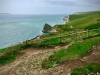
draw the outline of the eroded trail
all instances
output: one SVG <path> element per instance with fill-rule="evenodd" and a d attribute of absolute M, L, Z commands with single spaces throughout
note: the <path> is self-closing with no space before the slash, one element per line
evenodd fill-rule
<path fill-rule="evenodd" d="M 23 51 L 24 52 L 25 52 L 22 56 L 18 57 L 15 61 L 7 64 L 3 66 L 0 66 L 0 75 L 69 75 L 69 74 L 73 69 L 74 68 L 83 66 L 87 64 L 87 63 L 94 62 L 100 62 L 100 45 L 95 46 L 92 51 L 88 53 L 82 58 L 74 60 L 69 60 L 61 62 L 59 65 L 49 69 L 45 69 L 41 68 L 41 63 L 43 59 L 47 58 L 55 51 L 59 50 L 61 48 L 68 48 L 69 45 L 67 45 L 62 47 L 58 46 L 54 48 L 48 49 L 36 49 L 30 48 Z"/>
<path fill-rule="evenodd" d="M 23 50 L 24 54 L 21 56 L 16 58 L 16 60 L 3 66 L 0 66 L 0 75 L 28 75 L 28 73 L 32 73 L 32 75 L 40 75 L 37 73 L 41 72 L 38 70 L 41 70 L 41 66 L 42 60 L 49 57 L 53 52 L 58 50 L 62 48 L 66 48 L 71 44 L 63 46 L 61 47 L 62 46 L 58 46 L 54 48 L 46 48 L 44 49 L 40 48 L 42 49 L 29 48 L 25 50 Z"/>

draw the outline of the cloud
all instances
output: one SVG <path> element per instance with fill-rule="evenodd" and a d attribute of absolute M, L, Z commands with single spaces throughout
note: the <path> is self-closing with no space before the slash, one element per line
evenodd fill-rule
<path fill-rule="evenodd" d="M 45 0 L 45 2 L 49 4 L 54 5 L 67 6 L 74 6 L 78 4 L 76 1 L 77 0 Z"/>
<path fill-rule="evenodd" d="M 49 4 L 54 5 L 67 6 L 75 6 L 75 7 L 79 6 L 83 7 L 92 6 L 100 6 L 100 0 L 42 0 Z"/>
<path fill-rule="evenodd" d="M 86 11 L 90 10 L 88 11 L 95 10 L 100 10 L 100 0 L 0 0 L 0 12 L 4 12 L 15 13 L 20 13 L 18 14 L 23 13 L 27 14 L 34 13 L 32 14 L 37 13 L 35 14 L 39 13 L 37 14 L 41 13 L 40 14 L 50 13 L 54 14 L 52 13 L 65 13 L 70 12 L 68 13 L 72 12 L 81 11 Z"/>
<path fill-rule="evenodd" d="M 80 1 L 84 1 L 84 2 L 96 5 L 100 4 L 100 0 L 82 0 Z"/>

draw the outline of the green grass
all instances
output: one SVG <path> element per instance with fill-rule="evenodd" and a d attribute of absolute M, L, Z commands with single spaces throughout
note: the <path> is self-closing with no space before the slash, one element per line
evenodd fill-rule
<path fill-rule="evenodd" d="M 99 22 L 96 20 L 100 19 L 100 13 L 94 13 L 96 14 L 92 14 L 86 17 L 81 18 L 73 20 L 74 21 L 70 21 L 65 24 L 70 25 L 71 25 L 75 28 L 80 28 L 78 29 L 82 28 L 80 29 L 84 28 L 83 29 L 88 26 L 95 24 L 97 24 Z"/>
<path fill-rule="evenodd" d="M 88 16 L 92 14 L 98 13 L 99 12 L 100 13 L 99 11 L 96 11 L 92 12 L 80 12 L 77 14 L 73 14 L 69 15 L 69 21 L 70 21 L 81 18 Z"/>
<path fill-rule="evenodd" d="M 69 15 L 69 21 L 70 21 L 81 18 L 91 15 L 89 14 L 71 14 L 73 15 Z"/>
<path fill-rule="evenodd" d="M 88 15 L 83 17 L 79 17 L 79 15 L 84 15 L 82 14 L 76 15 L 72 15 L 70 16 L 74 18 L 74 19 L 66 23 L 67 24 L 57 25 L 55 26 L 59 34 L 60 33 L 64 33 L 67 32 L 65 33 L 72 32 L 78 30 L 91 29 L 96 29 L 100 27 L 100 12 L 97 12 L 89 14 Z M 78 17 L 80 18 L 75 18 L 74 16 Z M 71 26 L 74 28 L 69 27 Z"/>
<path fill-rule="evenodd" d="M 62 24 L 64 25 L 56 25 L 57 29 L 58 32 L 56 32 L 62 34 L 63 33 L 67 33 L 71 32 L 75 30 L 74 28 L 70 28 L 70 25 Z"/>
<path fill-rule="evenodd" d="M 72 32 L 75 34 L 70 33 L 68 33 L 73 35 L 63 34 L 61 36 L 61 34 L 57 36 L 49 38 L 44 39 L 46 38 L 42 39 L 44 40 L 36 41 L 33 45 L 33 47 L 42 47 L 53 46 L 61 44 L 66 44 L 70 42 L 77 41 L 88 38 L 96 37 L 98 35 L 99 37 L 100 32 L 99 34 L 99 30 L 92 30 L 94 31 L 89 31 L 89 35 L 87 35 L 87 32 L 81 33 L 80 34 L 76 34 L 76 32 Z"/>
<path fill-rule="evenodd" d="M 9 47 L 1 49 L 0 50 L 0 64 L 4 64 L 11 61 L 15 59 L 16 57 L 17 56 L 22 52 L 20 51 L 29 47 L 31 47 L 31 44 L 28 44 L 26 40 L 26 42 L 22 44 L 18 44 L 14 46 Z"/>
<path fill-rule="evenodd" d="M 4 64 L 12 61 L 16 58 L 17 54 L 13 54 L 15 55 L 10 55 L 5 58 L 6 59 L 1 59 L 0 62 L 0 64 Z"/>
<path fill-rule="evenodd" d="M 49 58 L 43 61 L 43 65 L 41 66 L 46 67 L 48 68 L 49 67 L 49 63 L 53 62 L 55 64 L 52 64 L 53 65 L 60 62 L 64 60 L 70 60 L 80 58 L 82 57 L 89 51 L 93 48 L 93 46 L 99 43 L 100 43 L 100 38 L 97 38 L 93 39 L 87 40 L 83 42 L 76 42 L 70 46 L 69 45 L 68 49 L 64 50 L 66 49 L 62 49 L 58 51 L 53 53 Z M 47 64 L 48 61 L 48 66 Z M 50 64 L 50 65 L 51 65 L 51 64 Z"/>
<path fill-rule="evenodd" d="M 100 63 L 90 63 L 85 66 L 81 68 L 75 68 L 70 75 L 89 75 L 87 74 L 92 75 L 96 75 L 98 71 L 99 74 L 100 72 Z"/>
<path fill-rule="evenodd" d="M 88 30 L 96 29 L 100 28 L 100 22 L 99 22 L 95 24 L 93 24 L 84 28 L 85 30 L 89 29 Z"/>
<path fill-rule="evenodd" d="M 87 70 L 83 68 L 77 68 L 69 75 L 88 75 L 90 72 Z"/>

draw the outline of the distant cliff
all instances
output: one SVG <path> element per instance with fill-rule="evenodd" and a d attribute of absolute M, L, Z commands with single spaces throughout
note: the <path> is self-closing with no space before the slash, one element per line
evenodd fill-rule
<path fill-rule="evenodd" d="M 66 16 L 62 19 L 67 22 L 69 21 L 69 16 Z"/>

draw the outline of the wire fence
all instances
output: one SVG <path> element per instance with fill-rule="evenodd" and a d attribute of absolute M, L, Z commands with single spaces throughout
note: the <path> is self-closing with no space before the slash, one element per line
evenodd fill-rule
<path fill-rule="evenodd" d="M 45 46 L 50 45 L 54 45 L 64 43 L 72 42 L 75 41 L 73 42 L 81 40 L 88 37 L 92 37 L 95 36 L 100 35 L 100 28 L 97 29 L 87 30 L 80 31 L 82 32 L 78 31 L 80 32 L 76 31 L 72 33 L 66 34 L 61 34 L 57 36 L 49 38 L 40 39 L 34 40 L 30 42 L 31 44 L 35 45 L 39 46 L 37 45 Z"/>

